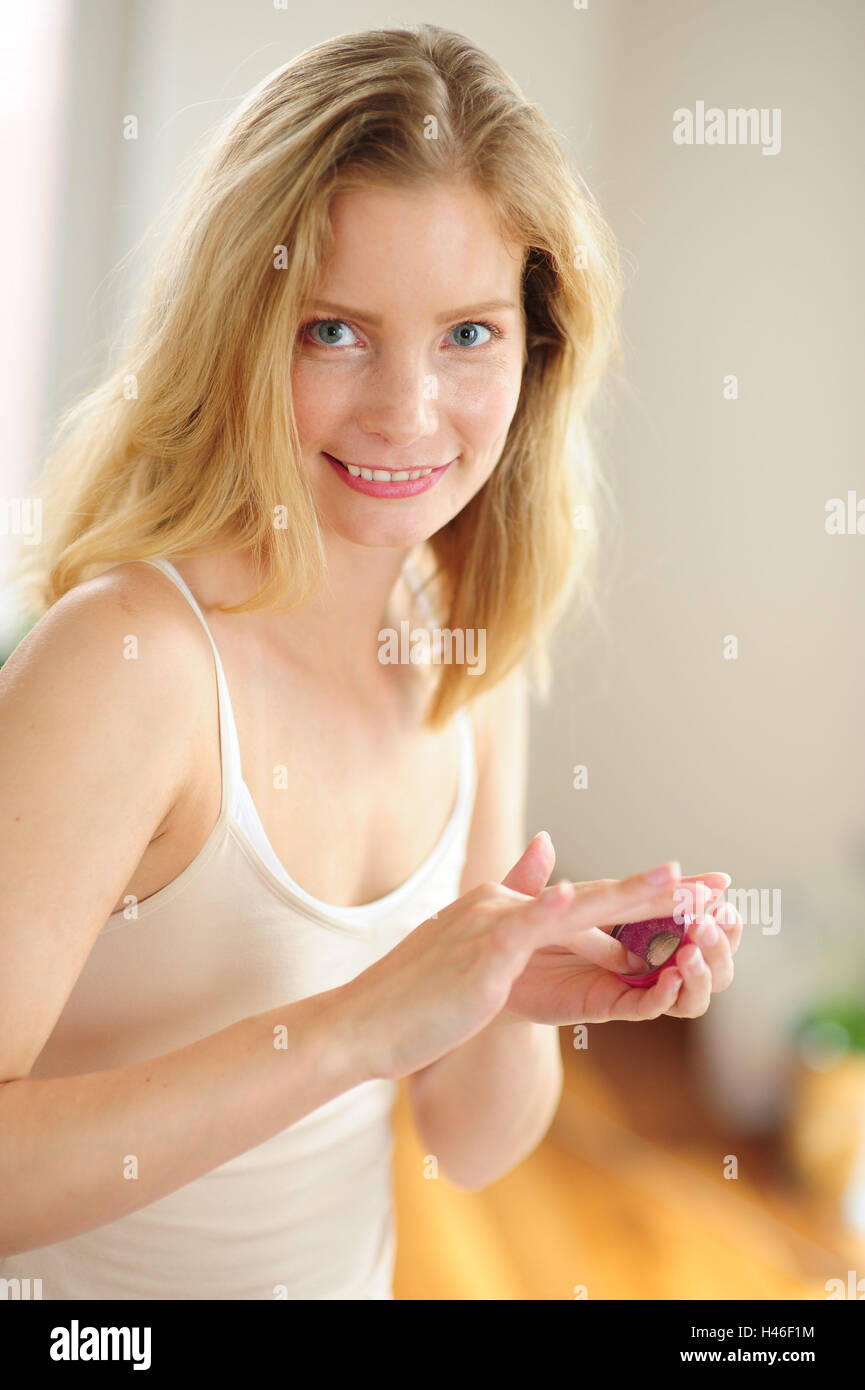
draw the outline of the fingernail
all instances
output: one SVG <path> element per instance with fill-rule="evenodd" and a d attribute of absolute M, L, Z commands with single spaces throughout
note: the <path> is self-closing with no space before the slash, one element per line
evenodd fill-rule
<path fill-rule="evenodd" d="M 681 867 L 679 861 L 670 861 L 646 873 L 644 877 L 647 882 L 655 886 L 674 881 L 681 877 Z"/>
<path fill-rule="evenodd" d="M 548 844 L 552 847 L 552 842 L 551 837 L 547 831 L 545 830 L 538 832 L 534 839 L 539 837 L 545 839 Z"/>

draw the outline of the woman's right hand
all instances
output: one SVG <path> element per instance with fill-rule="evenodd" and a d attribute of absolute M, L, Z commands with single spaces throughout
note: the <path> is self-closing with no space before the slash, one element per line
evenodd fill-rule
<path fill-rule="evenodd" d="M 340 989 L 348 1002 L 353 1040 L 362 1053 L 368 1076 L 395 1080 L 432 1063 L 481 1031 L 506 1005 L 514 980 L 520 975 L 533 952 L 544 946 L 575 944 L 578 936 L 603 923 L 671 915 L 672 895 L 682 875 L 674 870 L 666 883 L 653 886 L 643 874 L 617 880 L 602 880 L 576 894 L 570 884 L 560 883 L 533 897 L 495 883 L 481 884 L 421 924 L 389 952 Z"/>

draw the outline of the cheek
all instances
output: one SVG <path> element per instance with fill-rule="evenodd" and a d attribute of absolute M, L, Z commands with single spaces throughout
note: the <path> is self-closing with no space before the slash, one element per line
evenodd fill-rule
<path fill-rule="evenodd" d="M 327 433 L 329 427 L 337 418 L 340 408 L 340 392 L 338 383 L 326 383 L 324 373 L 310 369 L 310 365 L 303 362 L 294 368 L 291 374 L 292 403 L 299 433 L 302 440 L 311 439 Z"/>
<path fill-rule="evenodd" d="M 446 396 L 443 403 L 445 410 L 449 410 L 451 421 L 468 438 L 476 440 L 479 447 L 500 440 L 509 426 L 515 412 L 520 394 L 521 372 L 504 369 L 493 372 L 483 380 L 466 381 L 454 394 L 450 401 Z"/>

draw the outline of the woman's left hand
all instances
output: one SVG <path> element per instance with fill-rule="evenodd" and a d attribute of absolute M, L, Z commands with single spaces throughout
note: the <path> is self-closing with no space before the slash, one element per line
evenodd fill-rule
<path fill-rule="evenodd" d="M 642 1021 L 664 1014 L 687 1018 L 697 1018 L 707 1011 L 712 994 L 730 987 L 734 971 L 732 958 L 741 941 L 743 920 L 730 903 L 722 903 L 715 914 L 705 912 L 705 905 L 724 890 L 726 876 L 715 872 L 683 877 L 678 886 L 692 888 L 696 921 L 688 930 L 695 943 L 682 945 L 652 986 L 637 988 L 618 978 L 618 973 L 634 973 L 635 958 L 609 934 L 612 924 L 581 932 L 573 947 L 546 946 L 533 953 L 513 985 L 503 1014 L 508 1017 L 555 1025 L 612 1021 Z M 543 890 L 555 864 L 555 850 L 538 835 L 502 883 L 507 887 L 536 897 Z M 573 884 L 577 894 L 609 880 Z M 707 893 L 698 885 L 707 884 Z"/>

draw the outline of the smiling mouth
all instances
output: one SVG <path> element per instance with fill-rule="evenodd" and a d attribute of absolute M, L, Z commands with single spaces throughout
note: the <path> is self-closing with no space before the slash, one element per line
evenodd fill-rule
<path fill-rule="evenodd" d="M 413 480 L 427 476 L 433 472 L 440 471 L 440 468 L 422 468 L 414 470 L 386 470 L 379 468 L 369 468 L 353 464 L 346 463 L 333 455 L 327 455 L 336 463 L 346 470 L 351 476 L 363 478 L 368 481 L 387 482 L 396 482 Z M 445 464 L 441 468 L 449 466 Z"/>

